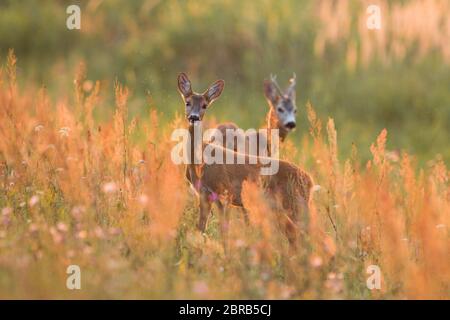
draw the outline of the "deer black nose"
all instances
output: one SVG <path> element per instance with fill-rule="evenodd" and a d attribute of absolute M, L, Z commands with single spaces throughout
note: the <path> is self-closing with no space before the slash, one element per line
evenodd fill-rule
<path fill-rule="evenodd" d="M 291 122 L 286 123 L 285 126 L 290 129 L 294 129 L 296 127 L 296 123 L 291 121 Z"/>
<path fill-rule="evenodd" d="M 199 121 L 199 116 L 197 115 L 189 115 L 188 118 L 189 121 L 192 122 Z"/>

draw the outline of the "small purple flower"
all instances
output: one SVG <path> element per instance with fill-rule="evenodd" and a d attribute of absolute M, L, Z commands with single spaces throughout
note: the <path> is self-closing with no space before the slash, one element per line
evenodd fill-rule
<path fill-rule="evenodd" d="M 209 200 L 210 202 L 214 202 L 218 200 L 219 198 L 218 194 L 214 192 L 212 192 L 209 196 Z"/>

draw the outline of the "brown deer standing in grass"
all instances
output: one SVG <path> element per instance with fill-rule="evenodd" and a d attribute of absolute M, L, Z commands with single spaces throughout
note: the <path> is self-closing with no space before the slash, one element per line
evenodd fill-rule
<path fill-rule="evenodd" d="M 178 77 L 178 89 L 185 104 L 185 112 L 189 125 L 190 140 L 188 148 L 191 161 L 187 164 L 186 176 L 198 194 L 200 214 L 199 218 L 198 229 L 203 232 L 206 228 L 207 220 L 211 211 L 212 203 L 216 204 L 220 212 L 220 228 L 224 242 L 227 243 L 226 234 L 229 219 L 226 205 L 228 204 L 239 207 L 243 207 L 241 196 L 243 182 L 247 180 L 261 183 L 265 191 L 274 204 L 281 204 L 277 207 L 283 212 L 284 222 L 288 239 L 291 243 L 295 243 L 298 222 L 300 214 L 308 215 L 308 210 L 312 185 L 312 179 L 308 174 L 293 164 L 282 160 L 237 153 L 233 150 L 225 148 L 216 144 L 202 143 L 201 150 L 213 146 L 215 152 L 223 152 L 223 159 L 230 157 L 235 160 L 240 156 L 245 158 L 245 164 L 239 164 L 235 161 L 231 164 L 210 163 L 206 161 L 196 165 L 193 160 L 196 153 L 194 139 L 195 126 L 200 125 L 207 109 L 220 95 L 224 87 L 224 80 L 215 81 L 203 94 L 196 93 L 192 91 L 191 83 L 186 74 L 182 73 Z M 262 176 L 261 170 L 269 161 L 278 161 L 278 171 L 272 175 Z"/>
<path fill-rule="evenodd" d="M 296 126 L 296 118 L 297 108 L 295 102 L 296 97 L 295 92 L 296 78 L 295 72 L 289 82 L 289 87 L 283 92 L 277 83 L 275 76 L 271 76 L 269 80 L 264 80 L 264 94 L 269 105 L 269 110 L 266 117 L 266 131 L 262 133 L 256 133 L 257 148 L 253 150 L 257 152 L 254 154 L 248 146 L 251 137 L 247 136 L 244 138 L 246 142 L 246 152 L 255 155 L 259 155 L 272 156 L 271 147 L 271 137 L 270 130 L 275 129 L 279 129 L 279 137 L 282 143 L 287 136 Z M 227 148 L 237 151 L 238 138 L 226 139 L 226 132 L 228 128 L 239 134 L 238 127 L 235 123 L 228 122 L 217 125 L 216 127 L 221 133 L 225 140 L 223 144 L 219 143 Z M 260 145 L 266 145 L 268 150 L 258 150 Z M 213 142 L 218 144 L 217 140 Z M 264 141 L 260 144 L 260 140 Z"/>

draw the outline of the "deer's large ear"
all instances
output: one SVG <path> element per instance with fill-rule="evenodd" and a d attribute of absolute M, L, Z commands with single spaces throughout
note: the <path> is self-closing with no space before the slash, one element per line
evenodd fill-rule
<path fill-rule="evenodd" d="M 178 76 L 178 90 L 182 96 L 186 98 L 187 97 L 193 94 L 192 93 L 191 83 L 188 77 L 185 73 L 180 73 Z"/>
<path fill-rule="evenodd" d="M 222 80 L 217 80 L 208 88 L 204 94 L 205 97 L 208 101 L 210 103 L 217 99 L 221 94 L 223 90 L 224 86 L 224 81 Z"/>
<path fill-rule="evenodd" d="M 294 73 L 292 78 L 289 81 L 289 85 L 286 91 L 286 94 L 290 99 L 295 101 L 296 93 L 295 95 L 296 78 L 296 74 Z"/>
<path fill-rule="evenodd" d="M 277 89 L 275 85 L 272 81 L 268 80 L 265 80 L 264 83 L 264 94 L 267 100 L 271 102 L 272 105 L 275 105 L 277 102 L 279 98 L 279 94 Z"/>

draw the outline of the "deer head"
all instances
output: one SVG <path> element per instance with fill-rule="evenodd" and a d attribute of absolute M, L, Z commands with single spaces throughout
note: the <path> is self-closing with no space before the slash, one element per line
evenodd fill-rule
<path fill-rule="evenodd" d="M 269 105 L 277 119 L 278 127 L 280 129 L 288 132 L 296 127 L 296 116 L 297 108 L 295 102 L 295 93 L 296 77 L 295 72 L 290 80 L 287 89 L 283 92 L 280 88 L 276 81 L 276 77 L 271 75 L 270 80 L 264 80 L 264 93 Z"/>
<path fill-rule="evenodd" d="M 224 80 L 219 80 L 215 81 L 204 93 L 200 94 L 196 93 L 192 91 L 191 83 L 188 77 L 185 73 L 180 73 L 178 76 L 178 89 L 185 104 L 185 110 L 186 118 L 192 126 L 196 122 L 202 120 L 207 108 L 220 96 L 223 90 L 224 86 Z"/>

